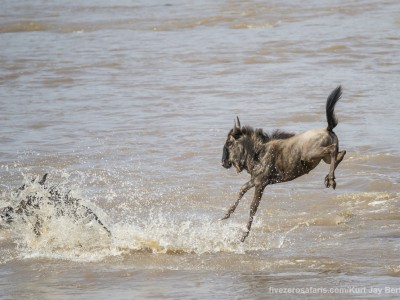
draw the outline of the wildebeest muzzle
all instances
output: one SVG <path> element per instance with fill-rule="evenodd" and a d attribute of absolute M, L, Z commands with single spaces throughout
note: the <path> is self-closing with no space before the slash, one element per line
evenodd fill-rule
<path fill-rule="evenodd" d="M 229 152 L 226 146 L 227 145 L 224 145 L 223 150 L 222 161 L 222 165 L 223 167 L 228 169 L 229 168 L 233 165 L 232 164 L 229 160 Z"/>

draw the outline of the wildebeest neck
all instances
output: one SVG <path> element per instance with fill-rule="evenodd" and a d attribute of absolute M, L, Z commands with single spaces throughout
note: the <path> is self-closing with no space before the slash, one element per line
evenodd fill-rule
<path fill-rule="evenodd" d="M 244 151 L 244 157 L 245 165 L 243 166 L 250 174 L 259 163 L 260 163 L 260 159 L 267 153 L 269 146 L 270 142 L 274 140 L 282 140 L 290 138 L 294 136 L 295 134 L 282 131 L 278 130 L 274 130 L 271 134 L 266 133 L 261 129 L 254 129 L 251 127 L 243 127 L 242 132 L 246 134 L 242 137 L 243 141 Z"/>
<path fill-rule="evenodd" d="M 251 135 L 246 135 L 242 137 L 243 141 L 243 146 L 244 148 L 242 161 L 243 163 L 243 168 L 249 173 L 251 173 L 256 165 L 259 163 L 259 158 L 263 156 L 266 152 L 267 144 L 265 140 L 260 138 L 260 136 L 255 134 Z"/>

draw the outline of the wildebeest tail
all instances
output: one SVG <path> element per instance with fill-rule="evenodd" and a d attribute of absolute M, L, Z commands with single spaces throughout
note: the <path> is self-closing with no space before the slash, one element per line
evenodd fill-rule
<path fill-rule="evenodd" d="M 334 110 L 336 104 L 340 98 L 342 93 L 342 91 L 341 86 L 339 86 L 334 90 L 333 90 L 327 99 L 326 108 L 326 113 L 328 125 L 327 130 L 331 131 L 337 126 L 338 122 L 338 121 L 335 115 Z"/>

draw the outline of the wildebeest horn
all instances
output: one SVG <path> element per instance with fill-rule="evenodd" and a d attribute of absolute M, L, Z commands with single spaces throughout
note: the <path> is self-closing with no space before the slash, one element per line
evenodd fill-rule
<path fill-rule="evenodd" d="M 240 130 L 241 126 L 240 121 L 238 115 L 237 117 L 237 126 Z"/>
<path fill-rule="evenodd" d="M 235 131 L 241 128 L 240 121 L 238 117 L 237 116 L 236 121 L 234 118 L 234 129 Z"/>

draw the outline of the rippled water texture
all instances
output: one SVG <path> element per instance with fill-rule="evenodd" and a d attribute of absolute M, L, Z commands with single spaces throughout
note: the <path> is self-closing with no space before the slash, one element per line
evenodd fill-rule
<path fill-rule="evenodd" d="M 110 299 L 170 298 L 221 299 L 260 299 L 304 293 L 309 296 L 324 297 L 322 288 L 332 297 L 346 298 L 350 296 L 379 298 L 378 289 L 387 296 L 399 297 L 400 199 L 399 77 L 400 65 L 400 1 L 227 1 L 87 1 L 83 4 L 69 1 L 5 1 L 0 12 L 0 207 L 24 200 L 13 191 L 37 176 L 49 173 L 48 181 L 64 192 L 70 192 L 93 210 L 112 232 L 111 238 L 95 223 L 81 224 L 68 217 L 55 218 L 50 208 L 43 208 L 40 213 L 46 215 L 43 234 L 36 237 L 29 222 L 18 222 L 13 226 L 0 225 L 0 299 Z M 338 84 L 343 85 L 343 96 L 336 108 L 339 124 L 335 131 L 347 155 L 336 171 L 337 190 L 326 189 L 323 182 L 329 166 L 323 163 L 309 174 L 291 182 L 267 187 L 250 235 L 244 244 L 239 241 L 247 220 L 252 189 L 229 220 L 218 221 L 234 201 L 241 186 L 249 177 L 221 167 L 222 146 L 236 116 L 245 124 L 268 131 L 278 128 L 295 132 L 326 126 L 325 99 Z M 31 191 L 45 198 L 47 192 L 35 183 Z M 277 288 L 294 288 L 289 295 Z M 314 293 L 303 288 L 321 289 Z"/>

